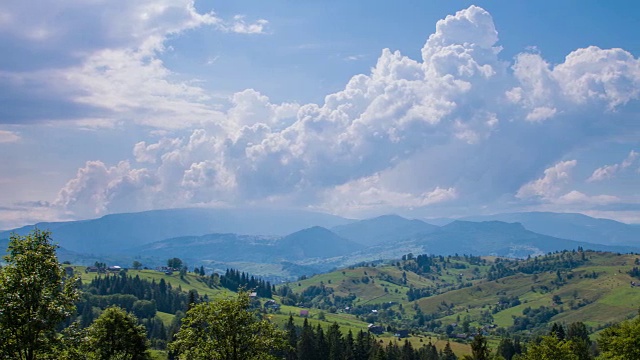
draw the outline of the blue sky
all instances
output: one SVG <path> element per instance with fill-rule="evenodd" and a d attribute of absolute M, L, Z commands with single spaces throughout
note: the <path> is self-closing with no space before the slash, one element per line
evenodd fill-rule
<path fill-rule="evenodd" d="M 590 2 L 438 1 L 369 2 L 357 1 L 242 1 L 211 2 L 183 0 L 47 1 L 36 4 L 11 0 L 0 3 L 0 117 L 0 229 L 41 221 L 91 218 L 115 212 L 194 206 L 261 206 L 309 209 L 358 218 L 393 212 L 412 217 L 440 217 L 518 211 L 578 212 L 640 224 L 640 39 L 637 35 L 640 7 L 635 1 Z"/>

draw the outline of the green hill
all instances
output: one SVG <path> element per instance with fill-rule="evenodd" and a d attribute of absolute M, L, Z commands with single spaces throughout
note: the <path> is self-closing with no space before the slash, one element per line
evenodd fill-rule
<path fill-rule="evenodd" d="M 335 271 L 288 284 L 294 295 L 289 296 L 302 305 L 347 312 L 362 320 L 399 328 L 409 328 L 430 333 L 455 335 L 469 333 L 481 325 L 487 332 L 498 335 L 510 332 L 526 335 L 545 331 L 552 322 L 564 323 L 583 322 L 595 332 L 609 325 L 635 316 L 640 306 L 640 287 L 632 286 L 632 282 L 640 283 L 640 279 L 632 277 L 629 273 L 640 261 L 636 255 L 621 255 L 612 253 L 585 251 L 570 252 L 566 251 L 524 260 L 511 260 L 496 258 L 419 256 L 384 264 L 372 264 Z"/>

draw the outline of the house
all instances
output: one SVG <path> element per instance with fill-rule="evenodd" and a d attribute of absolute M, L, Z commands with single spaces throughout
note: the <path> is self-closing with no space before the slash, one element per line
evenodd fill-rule
<path fill-rule="evenodd" d="M 95 266 L 90 266 L 85 269 L 85 273 L 94 272 L 99 272 L 99 268 Z"/>
<path fill-rule="evenodd" d="M 409 330 L 397 330 L 394 335 L 396 337 L 401 338 L 405 338 L 409 336 Z"/>
<path fill-rule="evenodd" d="M 257 298 L 258 294 L 257 296 L 257 292 L 251 292 L 249 295 L 250 298 Z"/>
<path fill-rule="evenodd" d="M 368 326 L 368 331 L 371 333 L 379 335 L 383 333 L 384 333 L 384 327 L 378 325 L 370 324 Z"/>
<path fill-rule="evenodd" d="M 113 272 L 118 272 L 123 269 L 122 268 L 122 267 L 116 265 L 114 266 L 109 266 L 107 269 L 108 271 Z"/>
<path fill-rule="evenodd" d="M 309 310 L 300 310 L 299 316 L 302 317 L 308 317 L 309 315 Z"/>

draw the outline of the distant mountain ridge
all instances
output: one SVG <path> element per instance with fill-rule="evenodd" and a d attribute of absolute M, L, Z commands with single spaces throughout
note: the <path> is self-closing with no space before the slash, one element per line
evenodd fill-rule
<path fill-rule="evenodd" d="M 640 226 L 627 224 L 608 219 L 593 218 L 582 214 L 574 213 L 530 212 L 523 212 L 519 213 L 509 213 L 490 215 L 465 217 L 459 220 L 478 222 L 495 220 L 506 222 L 519 222 L 527 229 L 538 233 L 561 238 L 592 243 L 601 244 L 632 246 L 640 246 Z"/>
<path fill-rule="evenodd" d="M 38 224 L 39 229 L 52 229 L 54 241 L 61 246 L 65 259 L 86 264 L 102 259 L 110 259 L 125 264 L 135 259 L 144 260 L 145 264 L 159 264 L 171 257 L 187 258 L 190 264 L 216 264 L 219 268 L 231 263 L 234 268 L 250 267 L 255 274 L 268 267 L 272 273 L 276 263 L 282 271 L 306 272 L 351 265 L 359 262 L 395 258 L 408 253 L 494 255 L 510 257 L 523 257 L 579 247 L 586 249 L 620 252 L 640 252 L 640 242 L 631 240 L 640 227 L 576 214 L 532 213 L 502 214 L 477 219 L 498 217 L 508 221 L 472 221 L 456 220 L 439 227 L 417 219 L 410 220 L 396 215 L 388 215 L 362 220 L 352 220 L 326 214 L 300 211 L 265 209 L 172 209 L 126 214 L 113 214 L 98 219 L 70 222 Z M 579 241 L 549 234 L 567 232 L 575 238 L 587 238 L 593 241 Z M 5 244 L 10 232 L 1 232 L 0 245 Z M 20 234 L 27 234 L 34 226 L 13 230 Z M 282 276 L 302 275 L 290 273 Z"/>
<path fill-rule="evenodd" d="M 639 251 L 639 247 L 602 245 L 559 238 L 537 233 L 529 230 L 519 223 L 509 223 L 498 221 L 472 222 L 465 221 L 455 221 L 433 232 L 415 237 L 412 241 L 423 246 L 427 253 L 447 255 L 452 254 L 495 255 L 513 257 L 525 257 L 529 255 L 538 255 L 550 252 L 581 247 L 593 250 L 603 250 L 615 252 L 628 252 Z"/>
<path fill-rule="evenodd" d="M 271 263 L 279 263 L 283 261 L 293 261 L 314 258 L 328 258 L 347 255 L 351 252 L 361 249 L 362 245 L 340 237 L 326 228 L 316 226 L 292 233 L 283 237 L 268 237 L 252 235 L 224 234 L 209 234 L 201 236 L 192 236 L 171 238 L 129 249 L 127 252 L 135 255 L 140 254 L 153 255 L 161 258 L 178 257 L 186 259 L 193 259 L 223 261 L 227 262 L 244 261 Z"/>
<path fill-rule="evenodd" d="M 408 237 L 421 233 L 428 233 L 436 230 L 439 227 L 417 219 L 410 220 L 396 215 L 384 215 L 375 218 L 357 221 L 348 224 L 335 226 L 331 230 L 342 237 L 367 246 L 375 245 Z"/>
<path fill-rule="evenodd" d="M 287 255 L 294 259 L 301 259 L 313 257 L 319 257 L 328 258 L 345 255 L 363 248 L 363 246 L 350 240 L 341 237 L 330 230 L 319 226 L 301 230 L 297 232 L 287 235 L 276 243 L 282 249 L 282 253 Z"/>
<path fill-rule="evenodd" d="M 9 237 L 11 231 L 22 235 L 27 234 L 36 226 L 41 229 L 49 229 L 54 232 L 54 240 L 69 250 L 88 253 L 117 253 L 123 249 L 179 236 L 196 236 L 214 233 L 233 233 L 251 235 L 283 235 L 314 226 L 330 227 L 351 222 L 351 220 L 328 214 L 295 210 L 267 209 L 214 209 L 193 208 L 189 209 L 172 209 L 107 215 L 97 219 L 57 223 L 41 223 L 0 233 L 0 239 Z"/>
<path fill-rule="evenodd" d="M 398 257 L 409 252 L 416 254 L 451 255 L 458 254 L 481 255 L 481 256 L 492 255 L 516 258 L 524 258 L 556 251 L 577 249 L 579 247 L 586 249 L 624 253 L 640 251 L 640 246 L 619 246 L 582 242 L 554 237 L 533 232 L 525 228 L 522 224 L 497 221 L 473 222 L 456 220 L 433 231 L 419 234 L 392 242 L 383 243 L 364 249 L 359 256 L 359 260 L 371 260 L 380 258 L 378 254 L 384 254 L 386 258 Z"/>

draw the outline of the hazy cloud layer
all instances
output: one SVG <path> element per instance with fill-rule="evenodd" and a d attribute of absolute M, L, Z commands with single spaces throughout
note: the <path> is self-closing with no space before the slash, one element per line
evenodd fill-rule
<path fill-rule="evenodd" d="M 158 56 L 166 51 L 165 41 L 186 31 L 203 26 L 212 26 L 220 31 L 247 34 L 263 34 L 269 23 L 262 18 L 251 22 L 240 15 L 223 20 L 214 13 L 199 13 L 194 6 L 194 0 L 144 0 L 88 1 L 70 0 L 35 2 L 9 0 L 0 3 L 0 44 L 7 55 L 0 59 L 0 104 L 12 111 L 0 112 L 0 123 L 20 123 L 78 119 L 86 123 L 93 119 L 99 123 L 109 118 L 111 122 L 126 121 L 166 128 L 181 128 L 216 120 L 218 114 L 207 102 L 210 97 L 198 85 L 188 81 L 177 80 Z M 37 111 L 44 106 L 55 111 Z"/>

